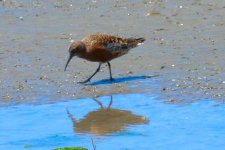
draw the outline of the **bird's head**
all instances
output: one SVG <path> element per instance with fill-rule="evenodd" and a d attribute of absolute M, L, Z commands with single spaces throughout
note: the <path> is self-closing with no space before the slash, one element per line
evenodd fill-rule
<path fill-rule="evenodd" d="M 83 54 L 85 50 L 85 46 L 83 42 L 79 41 L 71 43 L 69 50 L 69 57 L 65 66 L 64 72 L 65 70 L 66 72 L 66 69 L 71 59 L 75 56 L 79 56 Z"/>

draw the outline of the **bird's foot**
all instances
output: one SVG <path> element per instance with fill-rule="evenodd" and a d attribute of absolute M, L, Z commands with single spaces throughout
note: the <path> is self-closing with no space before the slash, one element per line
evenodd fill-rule
<path fill-rule="evenodd" d="M 84 84 L 90 81 L 91 80 L 84 80 L 86 81 L 81 81 L 77 83 Z"/>
<path fill-rule="evenodd" d="M 111 83 L 112 82 L 115 82 L 115 79 L 114 78 L 110 78 Z"/>

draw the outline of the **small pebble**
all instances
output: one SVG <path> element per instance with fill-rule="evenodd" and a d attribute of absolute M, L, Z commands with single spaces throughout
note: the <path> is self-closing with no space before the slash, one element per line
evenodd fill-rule
<path fill-rule="evenodd" d="M 19 19 L 22 20 L 24 19 L 23 16 L 20 16 Z"/>
<path fill-rule="evenodd" d="M 163 69 L 167 66 L 161 66 L 160 69 Z"/>

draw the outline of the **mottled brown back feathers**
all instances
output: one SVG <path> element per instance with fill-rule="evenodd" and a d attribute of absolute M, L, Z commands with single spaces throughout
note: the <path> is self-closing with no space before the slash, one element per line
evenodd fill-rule
<path fill-rule="evenodd" d="M 125 54 L 132 48 L 136 47 L 139 43 L 142 43 L 146 40 L 143 38 L 123 38 L 115 36 L 103 34 L 93 34 L 95 35 L 91 35 L 86 37 L 81 41 L 86 45 L 88 51 L 90 51 L 92 46 L 97 46 L 105 49 L 106 50 L 116 54 L 120 53 L 118 56 L 124 55 Z"/>

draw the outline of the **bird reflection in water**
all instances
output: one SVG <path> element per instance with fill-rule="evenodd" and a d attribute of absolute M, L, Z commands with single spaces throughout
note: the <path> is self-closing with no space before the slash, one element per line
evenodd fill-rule
<path fill-rule="evenodd" d="M 110 135 L 119 131 L 126 129 L 128 126 L 133 125 L 147 124 L 149 121 L 146 117 L 139 115 L 132 114 L 132 112 L 127 110 L 123 110 L 112 108 L 111 107 L 111 106 L 113 102 L 112 95 L 108 107 L 104 107 L 102 103 L 98 100 L 95 98 L 92 99 L 101 107 L 99 109 L 88 113 L 83 119 L 78 120 L 67 110 L 68 115 L 71 120 L 72 120 L 73 124 L 73 128 L 75 133 L 88 133 L 101 136 L 105 136 Z"/>

